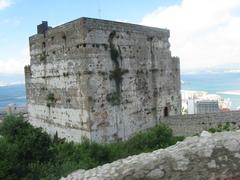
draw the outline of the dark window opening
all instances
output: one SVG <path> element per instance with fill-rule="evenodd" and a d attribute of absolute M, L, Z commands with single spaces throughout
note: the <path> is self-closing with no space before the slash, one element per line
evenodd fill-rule
<path fill-rule="evenodd" d="M 67 39 L 66 35 L 63 35 L 62 38 L 64 41 L 66 47 Z"/>
<path fill-rule="evenodd" d="M 164 110 L 164 117 L 165 117 L 169 116 L 169 112 L 168 107 L 165 107 Z"/>
<path fill-rule="evenodd" d="M 62 37 L 66 42 L 66 35 L 63 35 Z"/>
<path fill-rule="evenodd" d="M 42 44 L 42 45 L 43 50 L 46 46 L 46 43 L 44 41 Z"/>

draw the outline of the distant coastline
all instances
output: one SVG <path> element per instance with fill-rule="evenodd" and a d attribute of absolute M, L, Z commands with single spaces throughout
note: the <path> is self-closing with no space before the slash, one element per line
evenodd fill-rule
<path fill-rule="evenodd" d="M 225 99 L 229 99 L 232 103 L 231 110 L 235 110 L 240 108 L 240 73 L 201 73 L 197 74 L 181 74 L 181 82 L 182 90 L 201 91 L 205 91 L 211 94 L 217 94 Z M 26 106 L 26 101 L 25 86 L 24 82 L 18 81 L 13 82 L 9 83 L 4 83 L 0 81 L 0 109 L 4 109 L 10 104 L 16 104 L 17 107 L 21 107 Z"/>
<path fill-rule="evenodd" d="M 18 81 L 16 82 L 12 82 L 8 83 L 0 81 L 0 87 L 12 86 L 19 85 L 25 85 L 25 82 Z"/>
<path fill-rule="evenodd" d="M 229 91 L 217 92 L 219 94 L 231 95 L 235 95 L 240 96 L 240 90 L 233 90 Z"/>
<path fill-rule="evenodd" d="M 0 110 L 4 110 L 11 104 L 15 104 L 17 108 L 18 107 L 25 107 L 26 105 L 26 97 L 25 88 L 25 84 L 10 84 L 12 85 L 0 86 Z"/>
<path fill-rule="evenodd" d="M 223 98 L 226 99 L 230 99 L 231 103 L 232 102 L 231 106 L 231 110 L 236 110 L 240 108 L 240 78 L 240 73 L 235 71 L 235 73 L 230 72 L 208 73 L 185 74 L 181 74 L 181 79 L 183 83 L 181 84 L 182 90 L 200 91 L 204 91 L 208 93 L 209 94 L 215 94 L 219 95 Z"/>

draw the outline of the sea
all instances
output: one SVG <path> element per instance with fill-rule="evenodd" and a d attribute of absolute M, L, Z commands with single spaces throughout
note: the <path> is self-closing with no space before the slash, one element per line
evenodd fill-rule
<path fill-rule="evenodd" d="M 228 99 L 232 102 L 231 107 L 232 110 L 240 109 L 240 72 L 236 73 L 201 73 L 181 74 L 181 89 L 184 90 L 205 91 L 211 94 L 218 94 L 223 98 Z M 26 106 L 25 84 L 19 84 L 17 85 L 10 85 L 0 86 L 0 110 L 6 108 L 10 104 L 15 104 L 19 107 Z"/>
<path fill-rule="evenodd" d="M 237 72 L 231 73 L 233 72 L 226 73 L 220 72 L 216 73 L 212 73 L 181 74 L 181 89 L 183 90 L 204 91 L 208 92 L 210 94 L 215 94 L 219 95 L 223 98 L 225 99 L 229 99 L 231 102 L 231 110 L 236 110 L 240 109 L 240 72 L 236 73 Z"/>
<path fill-rule="evenodd" d="M 25 85 L 23 84 L 18 84 L 16 85 L 8 85 L 0 86 L 0 110 L 4 110 L 8 105 L 14 104 L 18 107 L 22 107 L 26 106 L 26 100 Z"/>

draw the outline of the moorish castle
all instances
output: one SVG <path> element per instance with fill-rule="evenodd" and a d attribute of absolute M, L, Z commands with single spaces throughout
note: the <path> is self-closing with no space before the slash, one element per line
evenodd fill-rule
<path fill-rule="evenodd" d="M 204 130 L 227 123 L 233 129 L 240 129 L 240 111 L 224 112 L 201 114 L 181 115 L 180 74 L 179 59 L 171 56 L 169 39 L 169 30 L 124 23 L 86 18 L 81 18 L 54 28 L 49 27 L 46 21 L 38 26 L 38 33 L 30 38 L 30 46 L 31 64 L 25 67 L 26 90 L 27 96 L 29 122 L 37 127 L 41 127 L 50 134 L 55 134 L 70 141 L 80 142 L 85 137 L 92 141 L 102 143 L 127 139 L 135 133 L 154 126 L 160 122 L 168 125 L 173 131 L 174 135 L 191 136 Z M 199 136 L 189 137 L 184 141 L 166 149 L 162 149 L 149 153 L 145 153 L 116 161 L 87 171 L 81 170 L 74 172 L 61 180 L 91 178 L 100 179 L 239 179 L 240 153 L 239 132 L 230 132 L 211 134 L 205 131 Z"/>
<path fill-rule="evenodd" d="M 30 66 L 25 67 L 26 88 L 28 105 L 29 120 L 35 127 L 41 127 L 49 133 L 53 135 L 57 132 L 59 137 L 78 142 L 84 137 L 96 142 L 107 142 L 126 139 L 136 132 L 155 126 L 164 117 L 171 115 L 181 115 L 180 75 L 179 58 L 171 56 L 169 38 L 170 35 L 169 30 L 111 21 L 87 18 L 81 18 L 53 28 L 48 26 L 47 22 L 44 22 L 38 26 L 38 33 L 29 38 L 31 59 Z"/>
<path fill-rule="evenodd" d="M 217 127 L 225 123 L 230 124 L 232 128 L 240 128 L 240 112 L 238 111 L 203 114 L 181 115 L 180 75 L 179 58 L 171 56 L 169 40 L 169 30 L 118 22 L 87 18 L 81 18 L 54 28 L 49 27 L 47 22 L 38 25 L 38 33 L 30 38 L 30 54 L 31 58 L 30 65 L 25 67 L 26 90 L 28 107 L 28 118 L 30 123 L 37 127 L 41 127 L 50 134 L 55 134 L 70 141 L 80 142 L 85 137 L 92 141 L 101 143 L 128 139 L 132 134 L 154 126 L 160 122 L 166 124 L 173 129 L 173 135 L 190 136 L 213 127 Z"/>

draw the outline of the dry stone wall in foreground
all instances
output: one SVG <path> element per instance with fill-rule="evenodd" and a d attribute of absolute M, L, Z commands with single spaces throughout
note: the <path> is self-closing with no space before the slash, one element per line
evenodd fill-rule
<path fill-rule="evenodd" d="M 173 180 L 180 179 L 188 179 L 186 180 L 195 179 L 240 179 L 240 132 L 226 132 L 213 134 L 203 131 L 200 137 L 188 137 L 186 140 L 168 148 L 155 151 L 151 153 L 145 153 L 116 161 L 110 164 L 106 164 L 90 170 L 79 170 L 62 179 L 63 180 L 88 179 L 94 180 L 111 179 L 127 179 L 131 180 L 136 179 L 169 179 Z"/>

